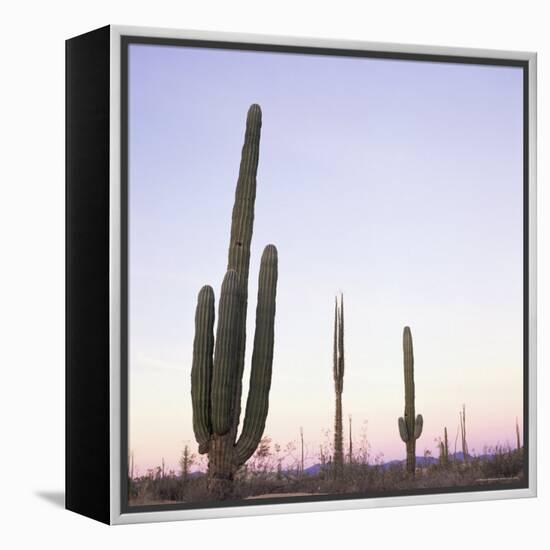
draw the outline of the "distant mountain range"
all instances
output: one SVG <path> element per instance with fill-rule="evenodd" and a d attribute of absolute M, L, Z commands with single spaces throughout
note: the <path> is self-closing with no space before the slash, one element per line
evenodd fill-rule
<path fill-rule="evenodd" d="M 427 466 L 439 463 L 438 457 L 427 456 L 416 456 L 416 462 L 418 466 Z M 406 459 L 399 460 L 395 459 L 378 465 L 384 469 L 405 465 Z M 321 471 L 322 466 L 319 462 L 304 469 L 304 474 L 312 476 L 316 475 Z M 462 462 L 464 456 L 462 452 L 457 452 L 449 455 L 449 461 L 455 461 Z M 495 455 L 489 454 L 484 454 L 482 455 L 477 455 L 475 458 L 482 460 L 490 460 Z M 189 473 L 189 477 L 194 478 L 205 474 L 201 471 L 193 471 Z M 283 471 L 285 474 L 296 475 L 296 469 L 288 469 Z M 474 457 L 467 455 L 467 460 L 472 460 Z M 369 465 L 374 466 L 374 464 Z"/>
<path fill-rule="evenodd" d="M 416 462 L 418 466 L 427 466 L 439 463 L 438 457 L 427 456 L 416 456 Z M 304 469 L 304 474 L 309 475 L 315 475 L 319 473 L 322 467 L 322 464 L 317 463 Z M 393 460 L 379 464 L 384 469 L 406 464 L 406 459 L 400 460 Z M 464 460 L 464 456 L 462 452 L 458 452 L 453 454 L 449 455 L 449 460 L 462 462 Z M 486 460 L 490 459 L 494 456 L 490 454 L 484 454 L 474 457 L 476 458 L 482 460 Z M 467 460 L 471 460 L 475 458 L 470 455 L 467 455 Z"/>

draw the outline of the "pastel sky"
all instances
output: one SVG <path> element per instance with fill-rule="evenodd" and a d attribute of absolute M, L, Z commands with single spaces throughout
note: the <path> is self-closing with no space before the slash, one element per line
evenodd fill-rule
<path fill-rule="evenodd" d="M 310 464 L 333 423 L 332 337 L 334 295 L 343 291 L 346 311 L 346 369 L 343 400 L 344 417 L 353 416 L 356 445 L 365 425 L 373 456 L 382 452 L 386 461 L 406 456 L 396 425 L 404 407 L 401 329 L 410 324 L 414 341 L 417 413 L 424 415 L 424 431 L 417 443 L 417 455 L 436 448 L 435 440 L 447 425 L 453 449 L 461 403 L 467 405 L 469 446 L 480 454 L 485 446 L 515 441 L 515 418 L 522 422 L 522 69 L 507 67 L 239 51 L 131 44 L 129 60 L 129 445 L 141 472 L 164 461 L 174 469 L 185 443 L 196 449 L 192 428 L 190 376 L 196 295 L 203 284 L 212 284 L 217 298 L 226 267 L 231 214 L 247 109 L 252 102 L 262 105 L 263 121 L 249 288 L 248 343 L 252 342 L 260 255 L 265 244 L 275 243 L 280 253 L 273 377 L 266 434 L 282 445 L 297 439 L 302 425 Z M 247 389 L 251 351 L 248 345 L 244 385 Z"/>

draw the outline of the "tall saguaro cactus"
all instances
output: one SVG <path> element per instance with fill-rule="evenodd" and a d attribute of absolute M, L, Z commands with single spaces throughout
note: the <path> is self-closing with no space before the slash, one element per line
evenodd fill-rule
<path fill-rule="evenodd" d="M 406 450 L 407 454 L 406 467 L 408 472 L 414 476 L 416 468 L 416 440 L 421 436 L 423 425 L 423 419 L 422 415 L 415 416 L 415 397 L 414 374 L 414 363 L 412 337 L 410 329 L 407 325 L 403 333 L 404 374 L 405 392 L 405 406 L 404 417 L 399 417 L 398 422 L 399 432 L 402 440 L 406 443 Z"/>
<path fill-rule="evenodd" d="M 249 110 L 233 209 L 227 271 L 223 281 L 218 307 L 217 335 L 214 340 L 214 292 L 210 286 L 204 286 L 199 292 L 195 318 L 195 332 L 191 378 L 191 391 L 193 410 L 193 426 L 200 454 L 208 453 L 209 490 L 212 496 L 223 500 L 231 495 L 234 474 L 255 452 L 263 433 L 268 410 L 272 370 L 278 265 L 277 249 L 272 245 L 266 246 L 262 255 L 259 276 L 256 321 L 249 390 L 242 430 L 237 439 L 241 409 L 242 379 L 244 367 L 250 246 L 252 237 L 261 123 L 261 108 L 253 104 Z"/>
<path fill-rule="evenodd" d="M 333 373 L 335 392 L 335 419 L 334 442 L 334 457 L 333 461 L 335 478 L 340 478 L 343 474 L 344 453 L 343 452 L 343 431 L 342 408 L 342 401 L 344 370 L 344 310 L 343 295 L 340 295 L 340 303 L 336 297 L 335 304 L 334 331 L 333 354 Z"/>

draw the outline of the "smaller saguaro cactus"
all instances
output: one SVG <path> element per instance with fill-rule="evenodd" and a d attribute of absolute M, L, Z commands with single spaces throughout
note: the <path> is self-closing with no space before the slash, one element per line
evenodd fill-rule
<path fill-rule="evenodd" d="M 414 363 L 412 337 L 410 327 L 406 326 L 403 333 L 404 372 L 405 392 L 405 406 L 404 417 L 399 417 L 398 422 L 399 432 L 402 440 L 406 443 L 406 451 L 407 455 L 406 464 L 406 469 L 411 475 L 415 475 L 416 465 L 416 440 L 421 436 L 423 425 L 423 419 L 422 415 L 415 416 L 415 397 L 414 374 Z"/>
<path fill-rule="evenodd" d="M 517 416 L 516 418 L 516 443 L 517 449 L 519 452 L 521 448 L 520 435 L 520 431 Z"/>

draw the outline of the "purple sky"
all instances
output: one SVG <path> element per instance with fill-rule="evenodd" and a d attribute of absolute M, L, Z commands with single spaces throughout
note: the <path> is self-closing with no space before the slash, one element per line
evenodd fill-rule
<path fill-rule="evenodd" d="M 469 411 L 470 449 L 514 440 L 515 417 L 522 418 L 522 70 L 517 68 L 234 51 L 133 44 L 129 55 L 130 131 L 129 231 L 130 327 L 130 446 L 142 468 L 160 463 L 161 457 L 174 466 L 185 442 L 195 448 L 190 407 L 189 382 L 196 294 L 203 284 L 212 284 L 217 297 L 226 266 L 231 214 L 246 112 L 251 103 L 259 103 L 264 110 L 249 290 L 248 343 L 252 341 L 258 266 L 264 244 L 275 243 L 280 251 L 275 356 L 267 434 L 282 444 L 297 438 L 302 425 L 311 458 L 333 422 L 332 321 L 334 294 L 343 290 L 346 302 L 346 377 L 344 383 L 344 415 L 353 414 L 357 440 L 365 420 L 373 454 L 383 453 L 387 460 L 405 456 L 397 429 L 397 417 L 403 414 L 402 326 L 411 325 L 415 349 L 417 412 L 424 414 L 424 433 L 417 446 L 418 455 L 426 448 L 435 453 L 435 440 L 447 425 L 454 441 L 459 409 L 464 401 Z"/>

